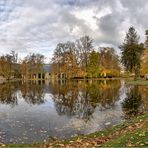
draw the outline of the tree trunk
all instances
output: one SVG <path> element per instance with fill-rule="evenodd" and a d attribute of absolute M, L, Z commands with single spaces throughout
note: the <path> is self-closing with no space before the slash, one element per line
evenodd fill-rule
<path fill-rule="evenodd" d="M 137 66 L 134 71 L 135 71 L 135 75 L 134 80 L 136 81 L 139 76 L 140 76 L 139 68 Z"/>

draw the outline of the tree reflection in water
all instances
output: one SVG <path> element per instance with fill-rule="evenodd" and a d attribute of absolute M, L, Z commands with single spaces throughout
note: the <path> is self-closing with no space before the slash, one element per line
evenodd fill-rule
<path fill-rule="evenodd" d="M 98 106 L 100 110 L 112 107 L 119 97 L 119 90 L 121 85 L 120 81 L 86 81 L 88 82 L 82 81 L 73 81 L 75 82 L 68 81 L 67 83 L 63 85 L 55 84 L 53 90 L 52 95 L 53 93 L 53 101 L 54 99 L 56 109 L 59 115 L 76 116 L 77 118 L 81 118 L 86 120 L 86 121 L 90 119 L 90 118 L 94 112 L 95 108 Z"/>
<path fill-rule="evenodd" d="M 68 81 L 62 80 L 64 81 L 55 81 L 51 82 L 37 81 L 20 82 L 8 83 L 0 84 L 0 104 L 9 104 L 13 107 L 18 105 L 19 99 L 23 99 L 27 104 L 37 105 L 45 103 L 45 93 L 51 96 L 55 106 L 54 106 L 56 110 L 59 115 L 65 115 L 69 117 L 74 116 L 77 118 L 83 119 L 87 121 L 91 118 L 97 107 L 101 111 L 108 109 L 113 108 L 116 101 L 120 98 L 120 94 L 121 82 L 120 80 L 95 81 L 91 80 L 87 81 L 82 80 L 76 81 L 77 80 L 72 81 Z M 147 110 L 148 98 L 148 86 L 132 86 L 128 89 L 127 96 L 122 104 L 123 111 L 126 117 L 134 116 L 143 110 Z"/>
<path fill-rule="evenodd" d="M 17 93 L 16 92 L 18 89 L 19 84 L 17 83 L 3 83 L 5 84 L 0 84 L 0 103 L 5 104 L 9 104 L 13 107 L 17 105 L 18 105 Z"/>
<path fill-rule="evenodd" d="M 28 83 L 23 83 L 21 86 L 21 90 L 22 96 L 28 104 L 40 104 L 44 103 L 44 82 L 38 81 L 31 81 Z"/>
<path fill-rule="evenodd" d="M 20 82 L 15 82 L 0 84 L 0 103 L 5 104 L 9 104 L 13 107 L 17 105 L 18 105 L 18 101 L 22 96 L 24 100 L 29 104 L 40 104 L 44 103 L 44 89 L 43 84 L 40 84 L 40 81 L 38 84 L 34 83 L 32 82 L 34 81 L 30 81 L 28 84 L 28 82 L 24 83 Z"/>
<path fill-rule="evenodd" d="M 148 86 L 140 86 L 139 89 L 139 93 L 140 93 L 142 97 L 143 109 L 144 110 L 146 111 L 144 112 L 148 112 Z"/>
<path fill-rule="evenodd" d="M 122 104 L 123 111 L 125 115 L 126 118 L 129 118 L 134 116 L 140 113 L 140 111 L 142 103 L 142 97 L 139 91 L 139 87 L 137 86 L 132 86 L 131 88 L 130 86 L 128 93 L 127 91 L 127 96 Z"/>

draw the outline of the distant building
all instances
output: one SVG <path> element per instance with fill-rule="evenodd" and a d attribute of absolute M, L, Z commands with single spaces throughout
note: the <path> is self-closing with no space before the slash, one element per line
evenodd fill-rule
<path fill-rule="evenodd" d="M 45 66 L 44 64 L 42 68 L 39 72 L 35 73 L 32 73 L 28 74 L 27 78 L 25 75 L 22 75 L 22 78 L 25 79 L 31 79 L 36 80 L 41 79 L 45 80 L 46 79 L 50 79 L 54 77 L 51 71 L 51 65 L 49 64 L 45 64 Z"/>
<path fill-rule="evenodd" d="M 54 76 L 51 71 L 51 66 L 49 64 L 45 64 L 44 66 L 43 64 L 43 68 L 40 72 L 36 73 L 29 74 L 29 79 L 50 79 L 54 77 Z"/>

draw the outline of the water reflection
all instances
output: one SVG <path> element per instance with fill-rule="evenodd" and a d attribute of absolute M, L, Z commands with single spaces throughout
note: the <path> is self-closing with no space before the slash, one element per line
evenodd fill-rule
<path fill-rule="evenodd" d="M 26 83 L 20 82 L 15 82 L 11 83 L 8 83 L 0 84 L 0 102 L 4 104 L 9 104 L 13 107 L 17 105 L 18 105 L 18 98 L 19 100 L 22 96 L 24 100 L 29 104 L 40 104 L 44 103 L 44 89 L 43 85 L 38 85 L 35 83 L 30 82 Z M 20 94 L 19 92 L 20 90 Z"/>
<path fill-rule="evenodd" d="M 148 86 L 139 86 L 139 93 L 140 93 L 142 98 L 143 110 L 146 110 L 147 112 L 148 108 Z"/>
<path fill-rule="evenodd" d="M 136 87 L 131 88 L 129 92 L 127 93 L 127 97 L 126 97 L 124 102 L 122 103 L 123 109 L 124 112 L 127 117 L 134 116 L 139 112 L 139 108 L 141 104 L 141 95 L 138 90 L 138 86 L 134 86 Z"/>
<path fill-rule="evenodd" d="M 147 100 L 146 97 L 146 93 L 143 91 L 142 93 L 141 88 L 140 86 L 132 86 L 130 87 L 129 87 L 126 95 L 127 95 L 123 103 L 122 104 L 123 111 L 125 115 L 125 118 L 129 118 L 137 115 L 141 113 L 145 110 L 147 109 L 145 107 L 146 103 L 143 103 Z M 148 94 L 147 97 L 148 99 Z M 141 97 L 143 96 L 144 98 Z"/>
<path fill-rule="evenodd" d="M 0 84 L 0 103 L 7 104 L 9 104 L 13 107 L 17 105 L 18 105 L 17 94 L 16 92 L 18 87 L 17 83 L 12 83 L 14 84 L 10 83 L 3 83 L 5 84 Z"/>
<path fill-rule="evenodd" d="M 41 81 L 17 82 L 0 84 L 0 142 L 7 143 L 23 143 L 21 142 L 29 143 L 41 141 L 50 137 L 69 137 L 75 134 L 86 134 L 100 130 L 118 123 L 123 119 L 131 117 L 148 110 L 148 86 L 126 86 L 124 82 L 119 80 L 95 81 L 86 81 L 82 80 L 76 81 L 63 81 Z"/>
<path fill-rule="evenodd" d="M 20 88 L 22 96 L 27 103 L 30 104 L 40 104 L 44 103 L 44 96 L 45 92 L 44 94 L 44 88 L 42 84 L 41 86 L 41 81 L 37 81 L 40 83 L 36 84 L 36 82 L 34 83 L 29 82 L 31 83 L 23 83 Z"/>
<path fill-rule="evenodd" d="M 12 108 L 18 105 L 18 101 L 21 97 L 28 104 L 37 105 L 45 103 L 45 93 L 52 93 L 52 98 L 54 102 L 56 110 L 59 115 L 76 116 L 76 117 L 88 120 L 94 112 L 95 108 L 99 106 L 99 110 L 102 111 L 110 108 L 114 106 L 115 102 L 120 98 L 120 94 L 121 82 L 119 81 L 68 81 L 62 80 L 60 81 L 48 82 L 40 81 L 18 82 L 0 84 L 0 103 L 3 104 L 11 105 Z M 140 112 L 141 106 L 145 109 L 147 109 L 148 99 L 148 87 L 144 86 L 129 86 L 127 90 L 126 96 L 122 105 L 123 111 L 126 117 L 134 116 Z"/>
<path fill-rule="evenodd" d="M 119 93 L 120 85 L 121 87 L 120 81 L 87 81 L 89 82 L 81 81 L 75 82 L 77 81 L 73 82 L 69 82 L 65 85 L 54 85 L 53 97 L 53 101 L 54 99 L 56 109 L 59 115 L 65 115 L 70 116 L 74 115 L 79 118 L 86 119 L 84 120 L 89 120 L 89 119 L 93 113 L 97 105 L 98 106 L 99 106 L 101 110 L 109 108 L 113 106 L 115 101 L 117 101 L 118 98 L 119 100 Z"/>

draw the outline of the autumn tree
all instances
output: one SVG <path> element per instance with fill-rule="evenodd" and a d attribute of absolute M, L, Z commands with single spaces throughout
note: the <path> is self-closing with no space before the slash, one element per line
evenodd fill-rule
<path fill-rule="evenodd" d="M 23 79 L 28 79 L 29 77 L 29 69 L 28 62 L 25 58 L 21 63 L 20 65 L 20 69 L 21 75 Z"/>
<path fill-rule="evenodd" d="M 148 49 L 145 49 L 145 50 L 142 55 L 141 60 L 141 67 L 140 71 L 142 75 L 147 74 L 148 72 Z"/>
<path fill-rule="evenodd" d="M 95 77 L 97 77 L 99 73 L 99 68 L 100 70 L 99 64 L 100 56 L 98 52 L 94 51 L 92 51 L 89 56 L 89 58 L 87 68 L 87 72 L 88 76 Z"/>
<path fill-rule="evenodd" d="M 78 68 L 76 52 L 75 44 L 73 42 L 69 42 L 69 41 L 65 43 L 61 43 L 57 44 L 57 46 L 54 52 L 54 53 L 52 61 L 52 68 L 54 72 L 59 74 L 61 73 L 63 73 L 67 76 L 65 77 L 71 78 L 69 77 L 74 77 L 74 76 L 77 72 Z"/>
<path fill-rule="evenodd" d="M 97 77 L 101 68 L 104 69 L 108 69 L 110 70 L 112 75 L 119 75 L 120 72 L 119 59 L 115 52 L 116 51 L 112 48 L 102 48 L 102 51 L 101 49 L 100 53 L 95 51 L 95 49 L 93 49 L 93 40 L 88 36 L 84 36 L 74 42 L 71 42 L 69 41 L 65 43 L 61 43 L 57 44 L 56 48 L 53 55 L 52 62 L 52 68 L 54 72 L 58 74 L 63 73 L 69 78 L 72 77 L 83 77 L 87 76 L 92 77 Z"/>
<path fill-rule="evenodd" d="M 119 57 L 116 53 L 114 48 L 106 47 L 101 47 L 100 50 L 100 58 L 99 63 L 100 69 L 104 70 L 102 71 L 108 71 L 105 73 L 109 72 L 107 73 L 110 74 L 114 76 L 119 76 L 120 72 L 120 66 Z"/>
<path fill-rule="evenodd" d="M 11 51 L 11 53 L 9 54 L 4 55 L 0 57 L 0 75 L 2 75 L 4 77 L 9 80 L 12 76 L 13 76 L 13 77 L 17 75 L 18 76 L 19 71 L 19 67 L 17 62 L 18 56 L 17 52 L 16 54 L 15 51 Z"/>
<path fill-rule="evenodd" d="M 134 72 L 135 76 L 135 79 L 139 76 L 140 72 L 140 61 L 142 53 L 144 49 L 143 44 L 140 44 L 139 41 L 139 35 L 137 35 L 137 33 L 134 27 L 130 27 L 127 33 L 126 34 L 125 40 L 124 41 L 120 47 L 121 51 L 121 61 L 127 71 Z"/>
<path fill-rule="evenodd" d="M 43 72 L 43 68 L 44 62 L 45 57 L 43 55 L 39 54 L 33 54 L 35 53 L 28 55 L 27 55 L 21 63 L 21 73 L 25 78 L 29 78 L 28 77 L 29 74 L 33 74 L 41 72 Z"/>

